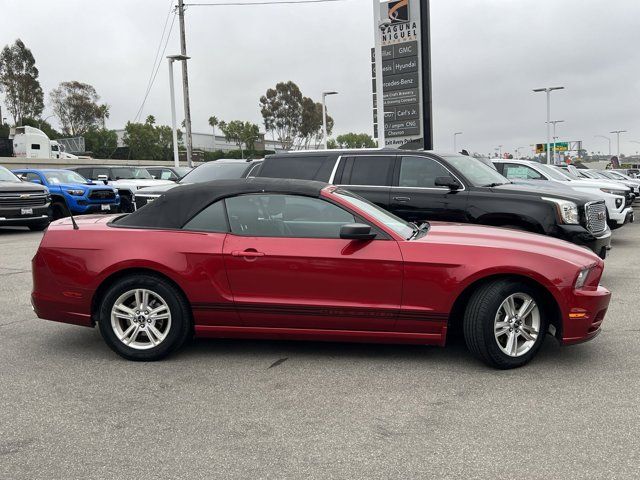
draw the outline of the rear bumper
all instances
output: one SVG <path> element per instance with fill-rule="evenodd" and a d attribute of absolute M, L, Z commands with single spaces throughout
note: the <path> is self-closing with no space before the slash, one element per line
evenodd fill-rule
<path fill-rule="evenodd" d="M 606 288 L 599 286 L 597 290 L 591 291 L 573 290 L 569 297 L 568 310 L 563 313 L 563 324 L 561 341 L 562 345 L 569 345 L 586 342 L 597 336 L 601 331 L 601 326 L 607 311 L 610 302 L 611 294 Z"/>
<path fill-rule="evenodd" d="M 560 234 L 559 237 L 572 243 L 588 248 L 598 255 L 602 259 L 606 258 L 607 253 L 611 246 L 611 232 L 609 228 L 597 235 L 593 234 L 580 225 L 559 225 Z"/>
<path fill-rule="evenodd" d="M 92 291 L 75 287 L 71 288 L 67 287 L 54 277 L 39 251 L 32 260 L 33 289 L 31 295 L 31 304 L 38 318 L 59 322 L 91 327 L 93 323 L 90 308 Z"/>

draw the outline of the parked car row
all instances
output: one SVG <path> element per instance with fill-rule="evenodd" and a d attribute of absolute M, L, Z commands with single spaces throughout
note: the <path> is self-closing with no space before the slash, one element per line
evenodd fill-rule
<path fill-rule="evenodd" d="M 34 230 L 44 230 L 51 221 L 68 216 L 95 213 L 104 213 L 131 212 L 136 209 L 135 194 L 139 189 L 147 187 L 172 186 L 192 169 L 181 167 L 159 166 L 142 167 L 133 166 L 79 166 L 66 169 L 38 168 L 9 170 L 0 166 L 0 225 L 27 226 Z"/>

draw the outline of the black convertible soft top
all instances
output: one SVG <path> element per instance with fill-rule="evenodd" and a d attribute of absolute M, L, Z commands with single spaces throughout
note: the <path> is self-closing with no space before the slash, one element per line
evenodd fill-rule
<path fill-rule="evenodd" d="M 116 219 L 113 223 L 117 226 L 176 229 L 181 228 L 198 213 L 209 205 L 221 199 L 241 194 L 262 193 L 270 193 L 293 194 L 319 198 L 321 190 L 328 184 L 315 181 L 263 178 L 249 178 L 247 179 L 219 180 L 180 186 L 173 188 L 153 202 L 126 216 Z"/>

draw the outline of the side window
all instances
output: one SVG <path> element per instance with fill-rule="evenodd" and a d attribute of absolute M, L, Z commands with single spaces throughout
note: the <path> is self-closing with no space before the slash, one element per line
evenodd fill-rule
<path fill-rule="evenodd" d="M 35 173 L 31 172 L 27 172 L 29 173 L 26 173 L 26 181 L 32 182 L 33 180 L 40 182 L 38 183 L 42 183 L 42 181 L 39 175 Z"/>
<path fill-rule="evenodd" d="M 352 159 L 351 171 L 348 182 L 349 185 L 378 186 L 388 186 L 391 184 L 390 179 L 395 156 L 359 156 Z"/>
<path fill-rule="evenodd" d="M 504 171 L 503 175 L 508 179 L 541 180 L 545 178 L 532 168 L 525 165 L 513 164 L 504 164 Z"/>
<path fill-rule="evenodd" d="M 102 175 L 106 176 L 110 179 L 109 169 L 105 168 L 94 168 L 93 170 L 93 174 L 92 179 L 98 179 L 98 177 Z"/>
<path fill-rule="evenodd" d="M 36 150 L 40 150 L 41 147 L 40 144 L 31 144 L 31 149 Z"/>
<path fill-rule="evenodd" d="M 275 157 L 267 159 L 262 165 L 259 175 L 262 177 L 281 178 L 325 181 L 329 178 L 323 178 L 320 174 L 323 165 L 328 158 L 325 156 L 310 156 L 306 157 L 285 156 L 281 157 Z"/>
<path fill-rule="evenodd" d="M 272 194 L 268 195 L 244 195 L 225 199 L 232 233 L 240 235 L 264 237 L 319 238 L 338 238 L 341 227 L 346 224 L 355 222 L 354 216 L 344 209 L 322 199 L 301 196 Z"/>
<path fill-rule="evenodd" d="M 406 156 L 401 159 L 400 173 L 398 186 L 405 187 L 436 188 L 435 181 L 436 177 L 451 176 L 451 173 L 439 163 L 431 158 L 412 156 Z"/>
<path fill-rule="evenodd" d="M 95 178 L 92 176 L 92 169 L 90 168 L 77 168 L 75 171 L 82 176 L 87 179 L 91 179 Z"/>
<path fill-rule="evenodd" d="M 220 200 L 207 207 L 199 213 L 183 226 L 183 230 L 188 230 L 210 232 L 228 232 L 228 227 L 226 218 L 226 214 L 223 201 Z"/>
<path fill-rule="evenodd" d="M 165 180 L 176 180 L 177 178 L 174 173 L 170 170 L 166 169 L 163 169 L 160 174 L 160 179 Z"/>

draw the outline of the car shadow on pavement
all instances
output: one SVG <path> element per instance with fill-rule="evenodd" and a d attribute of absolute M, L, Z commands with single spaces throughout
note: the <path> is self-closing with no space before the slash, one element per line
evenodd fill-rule
<path fill-rule="evenodd" d="M 257 362 L 264 365 L 265 369 L 278 367 L 286 363 L 287 367 L 294 364 L 293 360 L 313 361 L 386 363 L 391 362 L 415 364 L 425 368 L 453 370 L 478 370 L 495 371 L 470 355 L 461 339 L 455 339 L 444 348 L 434 346 L 306 341 L 226 339 L 193 339 L 185 344 L 180 350 L 161 362 L 211 364 L 241 362 L 248 360 L 253 364 Z M 69 327 L 52 332 L 45 343 L 49 354 L 55 351 L 59 357 L 68 356 L 75 359 L 86 356 L 101 361 L 124 361 L 107 347 L 97 329 L 92 329 Z M 538 369 L 585 368 L 600 360 L 599 356 L 604 353 L 597 347 L 597 341 L 569 347 L 561 347 L 553 337 L 547 336 L 540 352 L 528 368 L 534 366 Z"/>

